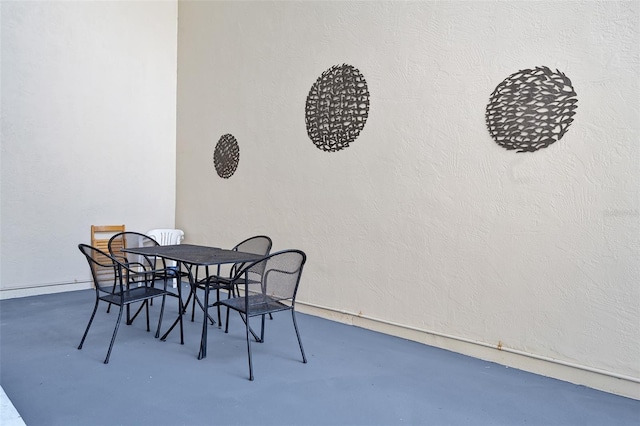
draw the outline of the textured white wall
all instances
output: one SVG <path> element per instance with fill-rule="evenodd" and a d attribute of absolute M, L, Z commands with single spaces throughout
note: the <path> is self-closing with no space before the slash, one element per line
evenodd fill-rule
<path fill-rule="evenodd" d="M 186 2 L 179 2 L 177 225 L 186 231 L 188 241 L 229 246 L 250 235 L 266 232 L 274 239 L 274 250 L 293 247 L 305 250 L 309 257 L 299 297 L 300 301 L 493 346 L 628 377 L 640 379 L 639 204 L 639 9 L 634 2 Z M 514 71 L 543 65 L 564 72 L 572 80 L 579 103 L 574 122 L 562 141 L 534 153 L 520 154 L 500 148 L 489 136 L 484 120 L 485 107 L 494 88 Z M 336 153 L 321 152 L 307 137 L 304 119 L 305 99 L 316 78 L 327 68 L 344 62 L 360 69 L 369 86 L 371 107 L 367 125 L 350 148 Z M 233 133 L 240 145 L 240 166 L 228 181 L 218 177 L 211 161 L 216 142 L 224 133 Z"/>
<path fill-rule="evenodd" d="M 0 287 L 4 295 L 17 293 L 11 289 L 36 286 L 55 291 L 55 285 L 89 280 L 89 270 L 77 248 L 79 242 L 89 242 L 90 224 L 126 224 L 128 229 L 145 231 L 154 227 L 173 227 L 175 218 L 175 135 L 177 16 L 177 2 L 3 2 L 1 6 L 1 105 L 2 109 L 1 228 L 1 270 Z"/>

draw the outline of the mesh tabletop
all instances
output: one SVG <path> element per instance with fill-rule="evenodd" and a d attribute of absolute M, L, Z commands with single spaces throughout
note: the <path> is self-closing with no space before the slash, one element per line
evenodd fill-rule
<path fill-rule="evenodd" d="M 255 254 L 213 247 L 185 244 L 174 245 L 134 248 L 124 248 L 123 251 L 143 255 L 160 257 L 194 265 L 210 265 L 249 262 L 259 260 L 265 256 Z"/>

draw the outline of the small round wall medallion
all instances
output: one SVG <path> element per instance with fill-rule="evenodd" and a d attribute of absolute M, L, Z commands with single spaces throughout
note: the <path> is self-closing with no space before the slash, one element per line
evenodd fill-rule
<path fill-rule="evenodd" d="M 328 152 L 334 152 L 346 148 L 357 138 L 364 127 L 368 116 L 369 108 L 369 94 L 366 81 L 358 69 L 350 65 L 345 64 L 334 66 L 323 72 L 312 86 L 306 100 L 305 119 L 308 136 L 318 149 Z"/>
<path fill-rule="evenodd" d="M 577 106 L 576 93 L 569 78 L 559 71 L 553 72 L 547 67 L 543 66 L 532 69 L 525 69 L 512 74 L 496 87 L 486 108 L 485 118 L 489 132 L 496 143 L 508 150 L 515 150 L 519 152 L 533 152 L 549 146 L 564 136 L 573 120 Z"/>
<path fill-rule="evenodd" d="M 218 175 L 222 178 L 226 179 L 232 176 L 236 171 L 239 161 L 239 146 L 234 136 L 230 134 L 224 134 L 219 140 L 216 145 L 213 157 L 214 166 Z"/>

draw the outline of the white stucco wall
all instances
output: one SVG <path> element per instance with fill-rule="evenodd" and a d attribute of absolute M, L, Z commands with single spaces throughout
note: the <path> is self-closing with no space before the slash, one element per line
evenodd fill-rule
<path fill-rule="evenodd" d="M 474 350 L 451 342 L 475 342 L 478 347 L 490 347 L 479 356 L 614 391 L 617 385 L 575 375 L 570 365 L 627 379 L 624 393 L 639 396 L 640 325 L 639 84 L 639 3 L 635 2 L 184 2 L 179 3 L 178 56 L 177 225 L 185 230 L 189 242 L 230 246 L 248 236 L 264 233 L 273 237 L 274 249 L 301 248 L 309 255 L 298 300 L 326 315 L 374 327 L 391 326 L 390 331 L 438 345 L 473 354 Z M 500 148 L 490 137 L 484 121 L 484 111 L 493 89 L 513 72 L 542 65 L 567 73 L 577 93 L 578 109 L 572 126 L 561 141 L 537 152 L 520 154 Z M 350 148 L 334 153 L 321 152 L 307 137 L 304 119 L 305 99 L 313 83 L 327 68 L 344 62 L 359 69 L 368 83 L 371 104 L 367 125 Z M 216 142 L 222 134 L 233 133 L 240 146 L 240 164 L 230 179 L 219 179 L 211 161 Z M 516 353 L 558 362 L 566 371 L 530 365 Z"/>
<path fill-rule="evenodd" d="M 175 134 L 177 18 L 176 1 L 130 2 L 2 1 L 1 6 L 1 106 L 2 110 L 1 185 L 1 257 L 0 294 L 4 297 L 47 291 L 58 291 L 70 283 L 87 281 L 90 277 L 86 262 L 76 248 L 79 242 L 89 242 L 91 224 L 125 224 L 128 229 L 144 231 L 156 227 L 173 227 L 175 218 Z"/>

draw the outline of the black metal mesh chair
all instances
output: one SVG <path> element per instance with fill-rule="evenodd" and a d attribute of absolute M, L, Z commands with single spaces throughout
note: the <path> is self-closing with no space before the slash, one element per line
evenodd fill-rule
<path fill-rule="evenodd" d="M 198 280 L 198 288 L 202 290 L 216 291 L 216 301 L 220 301 L 220 290 L 226 291 L 228 298 L 237 294 L 238 280 L 243 277 L 243 272 L 248 263 L 237 263 L 232 266 L 228 275 L 209 275 L 207 270 L 207 277 Z M 256 254 L 265 256 L 269 254 L 272 246 L 272 240 L 267 236 L 261 235 L 248 238 L 236 245 L 232 250 L 242 252 Z M 256 270 L 252 272 L 252 279 L 256 282 L 260 282 L 260 271 Z M 194 296 L 192 307 L 192 321 L 194 321 L 196 300 Z M 218 324 L 221 324 L 221 319 L 220 306 L 217 310 L 218 320 Z M 228 318 L 228 310 L 227 312 L 227 320 Z"/>
<path fill-rule="evenodd" d="M 159 260 L 154 256 L 147 256 L 129 253 L 122 250 L 125 248 L 134 248 L 159 246 L 159 244 L 156 240 L 149 236 L 141 233 L 128 231 L 126 232 L 120 232 L 112 236 L 109 240 L 107 246 L 110 254 L 121 262 L 126 263 L 129 267 L 138 271 L 149 270 L 158 270 L 154 277 L 150 284 L 153 288 L 155 279 L 162 280 L 167 269 L 164 258 Z M 132 318 L 130 315 L 130 305 L 127 305 L 127 325 L 131 324 L 146 305 L 146 303 L 142 303 Z M 129 284 L 133 285 L 135 281 L 140 279 L 145 280 L 149 277 L 145 275 L 136 276 L 129 274 Z M 110 310 L 111 304 L 108 305 L 107 313 Z M 136 285 L 143 285 L 140 282 Z M 153 304 L 152 299 L 149 303 Z"/>
<path fill-rule="evenodd" d="M 294 327 L 304 363 L 307 362 L 296 321 L 295 312 L 295 301 L 302 272 L 306 257 L 305 253 L 299 250 L 287 250 L 272 254 L 264 259 L 246 266 L 244 270 L 244 283 L 239 283 L 243 288 L 243 295 L 221 300 L 213 304 L 219 306 L 225 306 L 229 309 L 239 312 L 245 323 L 249 365 L 249 379 L 253 381 L 253 373 L 250 332 L 257 342 L 264 343 L 265 315 L 278 312 L 291 310 Z M 259 339 L 250 327 L 250 317 L 261 316 L 261 331 Z M 260 279 L 259 286 L 254 284 L 250 277 L 253 271 L 259 272 Z M 228 332 L 229 323 L 228 318 L 224 332 Z"/>
<path fill-rule="evenodd" d="M 166 295 L 175 295 L 166 289 L 169 277 L 163 277 L 164 285 L 163 289 L 153 287 L 152 283 L 163 272 L 160 270 L 138 269 L 115 257 L 89 245 L 79 243 L 78 247 L 89 263 L 95 288 L 96 298 L 94 308 L 78 349 L 81 349 L 94 319 L 100 301 L 119 306 L 119 312 L 115 327 L 104 363 L 108 363 L 122 317 L 124 307 L 141 301 L 146 308 L 147 331 L 150 331 L 148 301 L 157 297 L 163 297 L 160 311 L 156 336 L 158 336 L 161 327 Z"/>
<path fill-rule="evenodd" d="M 165 269 L 165 265 L 163 262 L 160 268 L 156 268 L 157 260 L 155 256 L 146 256 L 125 252 L 121 249 L 128 248 L 151 247 L 160 245 L 157 241 L 151 237 L 141 233 L 128 231 L 118 233 L 112 236 L 108 243 L 108 250 L 111 255 L 121 261 L 126 263 L 131 266 L 135 266 L 142 269 Z"/>

